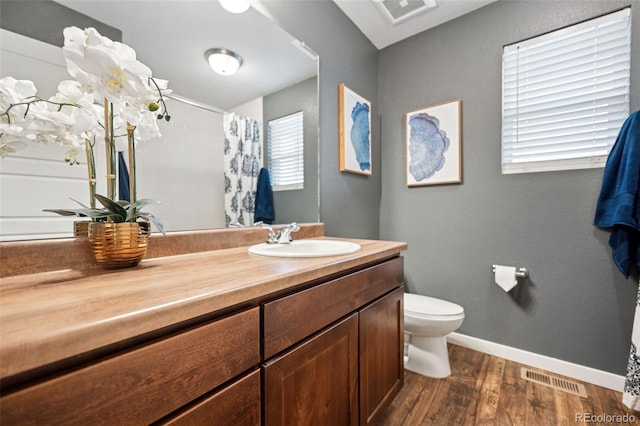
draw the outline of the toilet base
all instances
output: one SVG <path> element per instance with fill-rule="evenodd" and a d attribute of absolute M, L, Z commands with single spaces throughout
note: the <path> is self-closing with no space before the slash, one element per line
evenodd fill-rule
<path fill-rule="evenodd" d="M 415 373 L 429 377 L 436 378 L 443 378 L 448 377 L 451 373 L 446 340 L 446 336 L 436 337 L 429 337 L 410 335 L 408 342 L 406 354 L 404 361 L 404 368 Z"/>

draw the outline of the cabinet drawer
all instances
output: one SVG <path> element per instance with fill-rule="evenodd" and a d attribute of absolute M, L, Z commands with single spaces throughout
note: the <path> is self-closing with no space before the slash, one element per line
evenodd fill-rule
<path fill-rule="evenodd" d="M 1 409 L 0 424 L 148 424 L 166 415 L 225 382 L 257 365 L 259 361 L 259 308 L 254 308 L 167 338 L 97 362 L 91 365 L 1 397 L 0 401 Z"/>
<path fill-rule="evenodd" d="M 260 425 L 261 421 L 260 370 L 256 370 L 249 375 L 237 381 L 173 418 L 160 424 L 174 426 L 210 425 L 223 426 L 251 426 Z"/>
<path fill-rule="evenodd" d="M 263 359 L 267 359 L 326 326 L 402 284 L 403 280 L 403 257 L 398 257 L 380 264 L 265 304 L 263 306 L 264 348 Z"/>

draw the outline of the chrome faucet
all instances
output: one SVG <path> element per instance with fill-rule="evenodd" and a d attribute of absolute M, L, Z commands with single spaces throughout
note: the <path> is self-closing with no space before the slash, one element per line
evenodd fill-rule
<path fill-rule="evenodd" d="M 275 233 L 272 226 L 268 224 L 262 223 L 264 222 L 259 222 L 259 226 L 263 228 L 268 230 L 268 235 L 266 241 L 267 244 L 277 244 L 278 242 L 278 234 Z"/>
<path fill-rule="evenodd" d="M 286 244 L 290 243 L 293 239 L 291 234 L 300 230 L 300 228 L 296 222 L 289 224 L 275 235 L 275 242 L 270 242 L 268 238 L 267 243 L 272 244 Z"/>

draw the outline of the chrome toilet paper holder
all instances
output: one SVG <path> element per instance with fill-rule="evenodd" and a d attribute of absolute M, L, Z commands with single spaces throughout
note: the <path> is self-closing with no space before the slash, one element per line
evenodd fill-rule
<path fill-rule="evenodd" d="M 528 278 L 529 276 L 529 272 L 527 268 L 523 267 L 517 267 L 516 269 L 515 276 L 518 278 Z M 496 264 L 492 265 L 492 272 L 495 273 L 496 268 Z"/>

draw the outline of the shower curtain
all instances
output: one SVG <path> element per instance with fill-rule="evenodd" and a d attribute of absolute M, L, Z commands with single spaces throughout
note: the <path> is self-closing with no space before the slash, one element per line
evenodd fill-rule
<path fill-rule="evenodd" d="M 640 410 L 640 357 L 638 353 L 638 348 L 640 348 L 640 280 L 639 283 L 639 289 L 636 301 L 634 320 L 629 358 L 627 368 L 627 373 L 625 382 L 622 402 L 626 406 L 635 410 Z"/>
<path fill-rule="evenodd" d="M 624 277 L 628 278 L 635 268 L 640 267 L 640 202 L 640 121 L 640 110 L 634 112 L 626 119 L 608 156 L 603 176 L 602 186 L 596 207 L 594 225 L 610 230 L 609 245 L 611 249 L 613 261 Z M 631 409 L 640 410 L 640 359 L 638 353 L 640 346 L 640 282 L 639 291 L 636 297 L 636 302 L 630 352 L 622 402 Z"/>
<path fill-rule="evenodd" d="M 225 216 L 226 226 L 233 222 L 237 222 L 243 225 L 252 225 L 254 221 L 255 197 L 258 176 L 261 165 L 261 139 L 260 124 L 255 120 L 233 113 L 225 113 L 223 121 L 225 139 L 224 146 L 225 201 Z"/>

